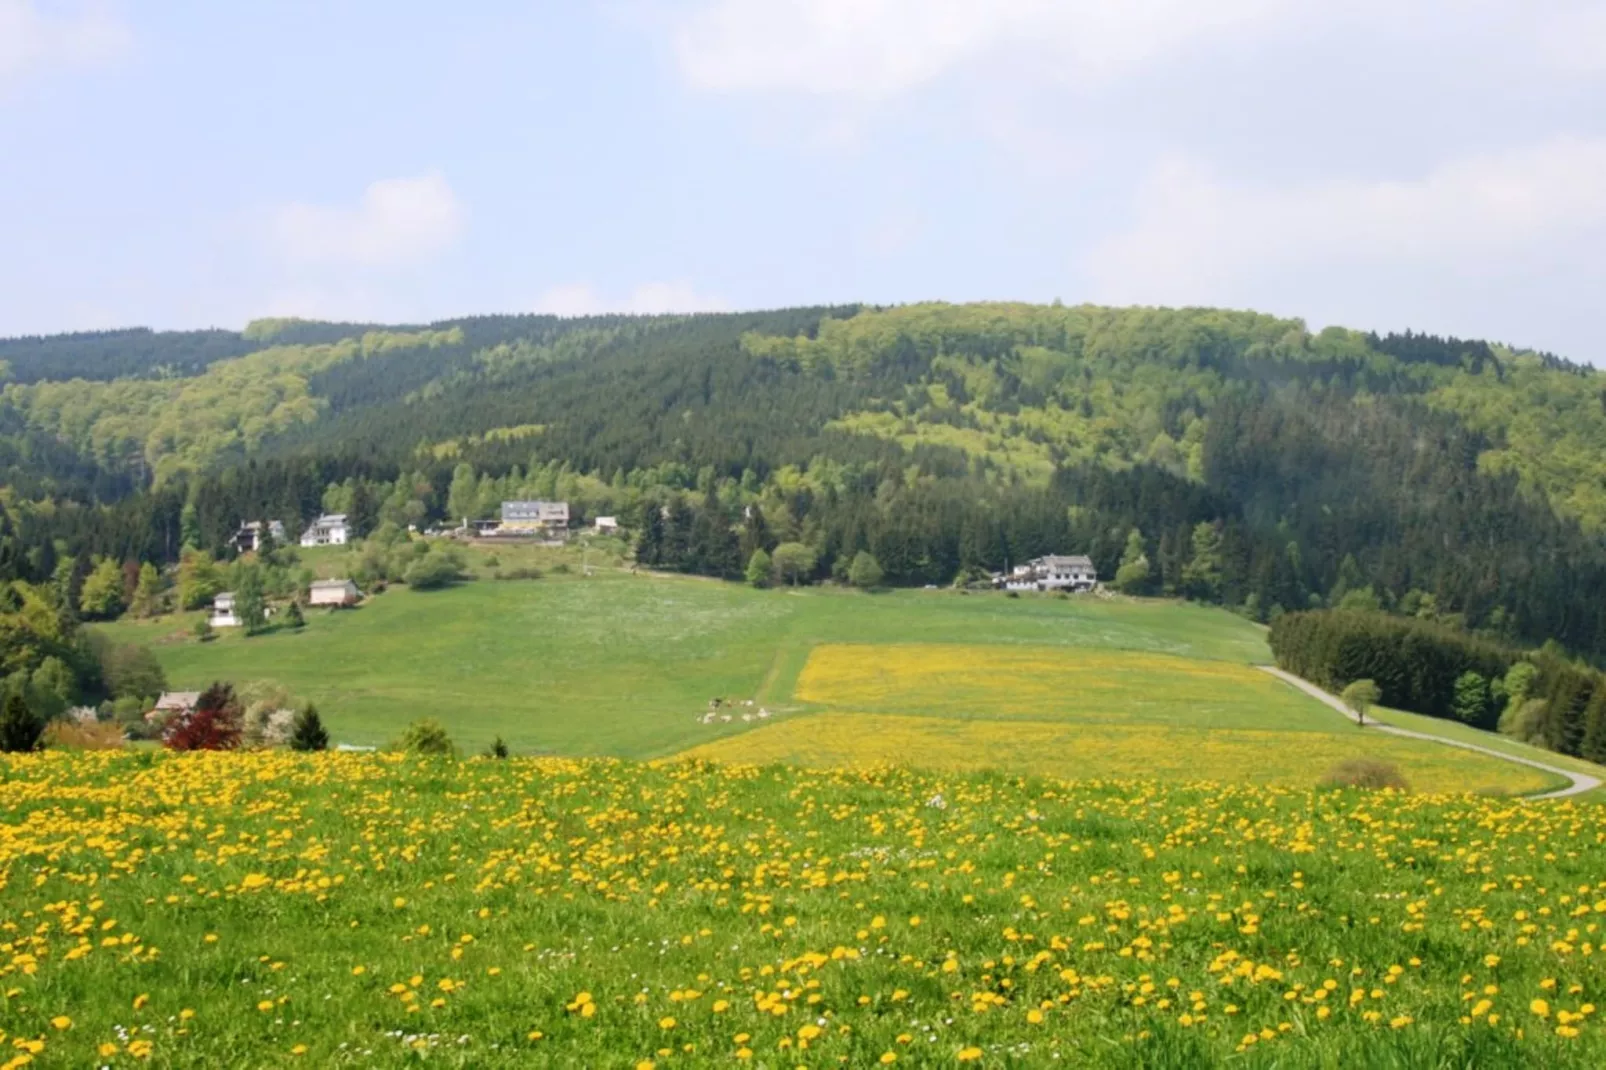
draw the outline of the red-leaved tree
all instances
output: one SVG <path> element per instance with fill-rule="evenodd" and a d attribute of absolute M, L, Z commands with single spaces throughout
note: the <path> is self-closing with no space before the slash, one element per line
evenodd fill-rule
<path fill-rule="evenodd" d="M 172 719 L 164 732 L 164 744 L 169 749 L 179 751 L 235 749 L 240 742 L 243 711 L 232 686 L 228 683 L 216 682 L 199 696 L 195 708 Z"/>

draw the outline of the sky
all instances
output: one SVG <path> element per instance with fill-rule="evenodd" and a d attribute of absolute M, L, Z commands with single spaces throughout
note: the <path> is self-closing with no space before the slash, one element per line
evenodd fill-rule
<path fill-rule="evenodd" d="M 237 328 L 261 315 L 410 323 L 477 313 L 725 310 L 845 302 L 1016 300 L 1245 307 L 1327 324 L 1484 337 L 1606 363 L 1606 0 L 550 0 L 202 2 L 198 0 L 0 0 L 0 336 L 128 326 Z"/>

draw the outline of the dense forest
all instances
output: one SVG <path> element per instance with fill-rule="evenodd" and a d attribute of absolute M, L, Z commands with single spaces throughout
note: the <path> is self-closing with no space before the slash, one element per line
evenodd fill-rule
<path fill-rule="evenodd" d="M 0 579 L 24 582 L 72 607 L 97 560 L 169 566 L 189 547 L 223 558 L 242 519 L 280 518 L 292 529 L 324 509 L 350 512 L 361 534 L 492 515 L 502 497 L 565 497 L 579 518 L 618 514 L 640 540 L 640 560 L 652 566 L 739 578 L 755 551 L 802 546 L 803 579 L 842 578 L 860 551 L 874 555 L 891 584 L 951 584 L 1049 551 L 1084 552 L 1124 590 L 1221 602 L 1263 621 L 1322 606 L 1388 612 L 1518 645 L 1553 640 L 1589 660 L 1606 653 L 1606 385 L 1593 369 L 1504 345 L 1412 334 L 1382 336 L 1245 312 L 982 304 L 926 305 L 652 317 L 484 316 L 410 327 L 260 321 L 237 333 L 128 331 L 0 341 Z"/>

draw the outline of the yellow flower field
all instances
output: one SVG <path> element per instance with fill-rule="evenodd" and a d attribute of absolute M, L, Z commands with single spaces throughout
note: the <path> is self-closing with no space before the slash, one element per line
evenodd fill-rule
<path fill-rule="evenodd" d="M 756 764 L 783 762 L 813 768 L 866 768 L 889 763 L 952 771 L 993 769 L 1071 779 L 1148 778 L 1309 786 L 1340 760 L 1375 757 L 1397 765 L 1414 791 L 1446 793 L 1481 791 L 1525 793 L 1550 787 L 1554 781 L 1542 772 L 1455 748 L 1361 732 L 1283 734 L 1275 731 L 1170 727 L 1154 724 L 1057 724 L 1032 721 L 963 720 L 878 714 L 826 712 L 783 721 L 691 749 L 683 757 Z"/>
<path fill-rule="evenodd" d="M 1246 665 L 1150 653 L 1065 647 L 933 644 L 850 645 L 828 644 L 815 647 L 797 682 L 796 697 L 806 702 L 849 710 L 973 718 L 1103 721 L 1127 724 L 1137 721 L 1251 729 L 1334 731 L 1343 728 L 1343 721 L 1280 682 Z"/>
<path fill-rule="evenodd" d="M 705 763 L 538 759 L 419 760 L 388 754 L 58 752 L 0 758 L 0 1068 L 25 1067 L 597 1067 L 1049 1066 L 1189 1070 L 1217 1067 L 1599 1067 L 1606 1064 L 1606 808 L 1576 803 L 1116 780 L 1066 781 L 897 769 L 816 771 Z"/>

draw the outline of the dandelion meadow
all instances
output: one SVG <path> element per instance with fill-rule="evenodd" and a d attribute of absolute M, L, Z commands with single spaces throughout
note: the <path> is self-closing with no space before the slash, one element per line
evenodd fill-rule
<path fill-rule="evenodd" d="M 1606 997 L 1601 945 L 1606 914 L 1606 810 L 1592 804 L 1141 781 L 1081 781 L 883 769 L 813 772 L 785 767 L 544 759 L 425 761 L 392 755 L 241 753 L 163 755 L 100 752 L 6 757 L 0 782 L 0 1065 L 83 1066 L 866 1066 L 1602 1066 L 1606 1050 L 1597 1007 Z"/>
<path fill-rule="evenodd" d="M 1549 773 L 1468 751 L 1362 731 L 1286 684 L 1247 665 L 1146 651 L 1085 649 L 1029 645 L 900 644 L 824 644 L 814 647 L 799 675 L 795 694 L 815 711 L 690 748 L 687 757 L 748 763 L 788 762 L 815 768 L 862 767 L 897 761 L 945 771 L 1000 769 L 1068 778 L 1136 777 L 1310 786 L 1346 759 L 1376 759 L 1395 765 L 1415 790 L 1520 794 L 1544 791 L 1565 782 Z"/>

